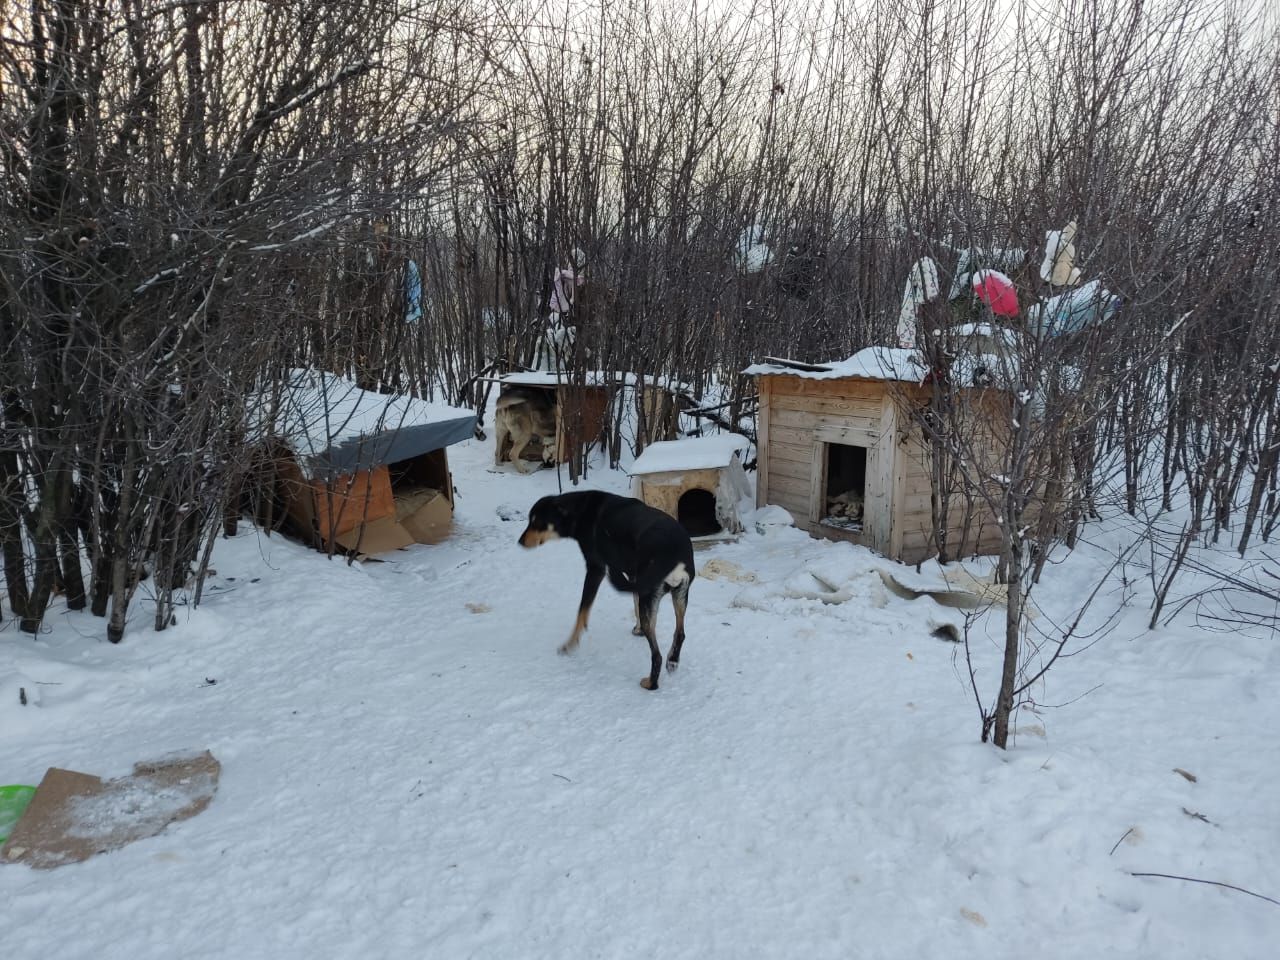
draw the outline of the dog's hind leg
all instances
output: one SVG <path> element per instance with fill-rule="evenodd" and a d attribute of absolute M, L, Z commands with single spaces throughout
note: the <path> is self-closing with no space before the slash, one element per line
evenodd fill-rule
<path fill-rule="evenodd" d="M 647 690 L 656 690 L 663 660 L 655 635 L 658 605 L 663 593 L 661 587 L 657 591 L 639 597 L 640 623 L 651 652 L 651 669 L 649 675 L 640 681 L 640 685 Z"/>
<path fill-rule="evenodd" d="M 675 671 L 678 667 L 683 642 L 685 638 L 684 621 L 687 606 L 689 589 L 689 582 L 687 581 L 672 588 L 671 594 L 676 618 L 676 627 L 671 648 L 668 654 L 666 666 L 668 671 Z"/>
<path fill-rule="evenodd" d="M 495 452 L 495 466 L 501 464 L 503 460 L 503 447 L 510 439 L 510 434 L 507 417 L 504 410 L 498 410 L 495 414 L 495 437 L 496 441 Z"/>
<path fill-rule="evenodd" d="M 594 567 L 588 566 L 579 610 L 574 628 L 569 639 L 557 649 L 560 654 L 571 654 L 577 647 L 582 633 L 587 628 L 590 611 L 606 571 L 604 566 Z"/>
<path fill-rule="evenodd" d="M 644 630 L 641 623 L 640 606 L 640 598 L 638 594 L 633 594 L 635 623 L 632 629 L 633 636 L 644 636 Z"/>

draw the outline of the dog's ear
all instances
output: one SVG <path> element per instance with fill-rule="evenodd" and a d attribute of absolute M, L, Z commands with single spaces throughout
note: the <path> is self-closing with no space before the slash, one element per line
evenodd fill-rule
<path fill-rule="evenodd" d="M 532 528 L 540 530 L 552 530 L 561 536 L 567 536 L 571 525 L 571 519 L 560 503 L 558 498 L 554 496 L 548 496 L 542 498 L 534 504 L 529 513 L 529 523 Z"/>
<path fill-rule="evenodd" d="M 544 530 L 558 519 L 558 514 L 552 497 L 542 497 L 530 509 L 528 515 L 528 524 L 531 529 Z"/>

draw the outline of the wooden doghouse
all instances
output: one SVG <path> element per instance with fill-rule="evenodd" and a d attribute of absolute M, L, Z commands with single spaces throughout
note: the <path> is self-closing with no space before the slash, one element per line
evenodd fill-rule
<path fill-rule="evenodd" d="M 819 366 L 772 360 L 746 370 L 757 377 L 760 399 L 758 445 L 757 505 L 776 504 L 790 511 L 798 525 L 815 536 L 861 543 L 891 558 L 912 564 L 936 554 L 931 497 L 932 454 L 919 425 L 912 424 L 910 411 L 927 405 L 932 391 L 923 383 L 926 372 L 915 351 L 873 346 L 840 363 Z M 986 505 L 951 502 L 947 539 L 954 546 L 964 541 L 967 553 L 987 554 L 999 551 L 1001 532 Z M 1005 390 L 974 387 L 963 390 L 965 415 L 981 420 L 974 426 L 995 433 L 1008 425 L 1012 400 Z M 862 517 L 854 519 L 850 505 L 861 499 Z"/>
<path fill-rule="evenodd" d="M 687 395 L 689 391 L 685 386 L 665 378 L 657 378 L 646 376 L 639 387 L 639 401 L 643 415 L 648 443 L 675 440 L 679 433 L 680 394 Z"/>
<path fill-rule="evenodd" d="M 550 412 L 554 426 L 554 437 L 546 437 L 534 430 L 535 440 L 526 446 L 522 459 L 543 464 L 559 464 L 568 462 L 576 450 L 585 449 L 599 440 L 603 432 L 611 391 L 611 379 L 601 374 L 589 374 L 585 384 L 566 383 L 562 375 L 547 371 L 530 371 L 508 374 L 498 379 L 499 399 L 523 393 L 541 394 L 535 401 Z M 498 429 L 495 445 L 495 464 L 510 462 L 512 450 L 511 437 Z"/>
<path fill-rule="evenodd" d="M 278 493 L 294 531 L 318 546 L 332 545 L 366 554 L 377 554 L 417 543 L 435 543 L 449 536 L 455 496 L 445 448 L 474 435 L 475 415 L 469 411 L 405 396 L 384 395 L 362 390 L 349 380 L 323 372 L 296 370 L 274 405 L 272 439 Z"/>
<path fill-rule="evenodd" d="M 723 539 L 735 537 L 743 531 L 739 507 L 752 494 L 740 458 L 751 442 L 738 434 L 722 434 L 714 436 L 657 442 L 647 447 L 628 471 L 633 478 L 633 495 L 647 504 L 663 511 L 679 521 L 694 539 Z"/>

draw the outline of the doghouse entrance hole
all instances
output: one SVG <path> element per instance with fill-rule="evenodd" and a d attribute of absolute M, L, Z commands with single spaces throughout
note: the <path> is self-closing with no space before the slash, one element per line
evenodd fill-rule
<path fill-rule="evenodd" d="M 443 492 L 448 496 L 452 494 L 449 488 L 449 475 L 445 451 L 440 449 L 389 465 L 391 486 L 394 494 L 398 495 L 428 488 Z"/>
<path fill-rule="evenodd" d="M 827 461 L 824 493 L 822 506 L 823 512 L 822 524 L 846 530 L 857 532 L 863 529 L 865 509 L 867 447 L 830 443 L 827 447 Z"/>
<path fill-rule="evenodd" d="M 677 504 L 677 519 L 691 537 L 706 536 L 719 533 L 723 530 L 716 516 L 716 497 L 712 492 L 698 488 L 693 488 L 681 495 Z"/>
<path fill-rule="evenodd" d="M 551 433 L 545 436 L 536 431 L 525 448 L 521 459 L 541 465 L 546 462 L 544 458 L 544 445 L 548 443 L 554 445 L 558 444 L 557 427 L 560 421 L 560 395 L 558 389 L 550 388 L 521 387 L 508 391 L 503 391 L 503 395 L 514 395 L 522 398 L 524 403 L 530 408 L 536 406 L 551 412 Z M 512 462 L 513 438 L 505 437 L 502 443 L 502 447 L 498 452 L 498 462 Z"/>

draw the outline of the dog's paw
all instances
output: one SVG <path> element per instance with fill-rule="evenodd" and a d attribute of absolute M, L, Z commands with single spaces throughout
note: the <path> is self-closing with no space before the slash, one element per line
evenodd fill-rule
<path fill-rule="evenodd" d="M 571 655 L 576 649 L 578 645 L 577 640 L 570 640 L 559 646 L 557 649 L 558 654 L 564 656 Z"/>
<path fill-rule="evenodd" d="M 677 660 L 668 659 L 666 662 L 666 668 L 669 673 L 673 673 L 678 669 L 679 663 Z"/>
<path fill-rule="evenodd" d="M 632 627 L 631 632 L 633 636 L 641 637 L 645 635 L 643 629 L 638 625 Z"/>
<path fill-rule="evenodd" d="M 646 676 L 640 681 L 640 685 L 643 689 L 652 691 L 658 689 L 656 682 L 655 682 Z"/>

